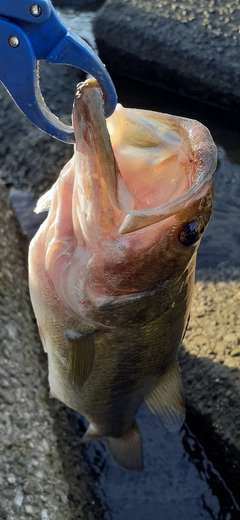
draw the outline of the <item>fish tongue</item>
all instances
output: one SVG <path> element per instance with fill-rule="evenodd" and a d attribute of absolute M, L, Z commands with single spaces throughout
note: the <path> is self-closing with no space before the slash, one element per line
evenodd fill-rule
<path fill-rule="evenodd" d="M 121 184 L 121 177 L 111 144 L 105 121 L 103 103 L 103 94 L 96 80 L 88 80 L 78 85 L 73 108 L 73 124 L 76 143 L 74 158 L 75 176 L 73 198 L 73 207 L 75 211 L 74 220 L 78 219 L 84 238 L 88 241 L 90 237 L 100 238 L 118 229 L 125 215 L 119 204 L 118 197 L 119 181 Z"/>

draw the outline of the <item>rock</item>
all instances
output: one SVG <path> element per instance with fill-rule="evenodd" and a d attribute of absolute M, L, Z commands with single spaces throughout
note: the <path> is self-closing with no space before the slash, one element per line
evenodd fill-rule
<path fill-rule="evenodd" d="M 31 505 L 26 505 L 25 507 L 25 511 L 27 515 L 32 517 L 33 519 L 34 509 Z"/>
<path fill-rule="evenodd" d="M 28 495 L 32 495 L 34 496 L 42 493 L 43 490 L 41 485 L 37 480 L 32 477 L 31 480 L 27 480 L 24 485 L 23 488 L 25 494 Z"/>
<path fill-rule="evenodd" d="M 46 453 L 49 453 L 50 452 L 50 448 L 48 443 L 46 439 L 43 439 L 42 444 L 43 448 Z"/>
<path fill-rule="evenodd" d="M 16 482 L 16 478 L 14 474 L 10 473 L 7 478 L 8 482 L 11 484 L 15 484 Z"/>
<path fill-rule="evenodd" d="M 21 508 L 23 501 L 24 497 L 23 492 L 21 487 L 18 487 L 16 491 L 15 497 L 13 503 L 13 509 L 17 512 L 19 512 Z"/>
<path fill-rule="evenodd" d="M 68 502 L 68 498 L 67 495 L 66 495 L 61 491 L 63 490 L 57 489 L 56 490 L 56 494 L 59 498 L 60 502 L 63 502 L 61 503 L 66 504 Z"/>
<path fill-rule="evenodd" d="M 238 343 L 238 334 L 233 332 L 231 332 L 223 336 L 223 341 L 227 343 L 236 344 Z"/>
<path fill-rule="evenodd" d="M 14 404 L 15 400 L 16 402 L 16 398 L 15 396 L 12 392 L 5 389 L 0 389 L 0 399 L 4 401 L 6 403 L 10 405 Z"/>
<path fill-rule="evenodd" d="M 41 520 L 49 520 L 49 518 L 47 510 L 43 509 L 41 512 Z"/>

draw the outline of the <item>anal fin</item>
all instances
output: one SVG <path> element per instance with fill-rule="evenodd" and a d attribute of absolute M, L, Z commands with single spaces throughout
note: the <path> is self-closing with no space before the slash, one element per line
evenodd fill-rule
<path fill-rule="evenodd" d="M 185 419 L 185 412 L 183 392 L 182 382 L 179 368 L 177 360 L 176 360 L 165 374 L 161 378 L 158 384 L 155 388 L 149 395 L 145 397 L 145 401 L 149 407 L 153 414 L 157 415 L 161 420 L 165 427 L 170 431 L 176 431 L 180 429 Z"/>
<path fill-rule="evenodd" d="M 94 330 L 86 334 L 80 334 L 76 332 L 68 329 L 65 333 L 65 337 L 67 349 L 67 354 L 69 373 L 69 378 L 73 388 L 77 391 L 81 388 L 88 378 L 91 372 L 93 364 L 95 351 L 94 342 Z"/>
<path fill-rule="evenodd" d="M 143 461 L 142 442 L 139 430 L 136 421 L 131 430 L 122 436 L 118 437 L 108 437 L 107 439 L 110 452 L 114 460 L 123 468 L 127 470 L 137 471 L 139 472 L 143 470 Z"/>

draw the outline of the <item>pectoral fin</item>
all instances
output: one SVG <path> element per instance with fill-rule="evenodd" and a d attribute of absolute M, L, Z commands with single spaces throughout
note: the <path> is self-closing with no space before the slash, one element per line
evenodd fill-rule
<path fill-rule="evenodd" d="M 93 364 L 94 358 L 95 349 L 94 344 L 94 331 L 86 334 L 80 334 L 68 329 L 65 333 L 65 337 L 67 348 L 67 355 L 68 361 L 69 375 L 70 381 L 74 389 L 77 391 L 81 388 L 88 378 L 91 372 Z"/>
<path fill-rule="evenodd" d="M 183 423 L 185 418 L 185 412 L 182 382 L 178 363 L 176 360 L 165 375 L 162 376 L 157 386 L 145 399 L 150 409 L 155 415 L 159 416 L 165 427 L 170 431 L 175 431 L 179 430 Z"/>
<path fill-rule="evenodd" d="M 54 190 L 56 186 L 56 182 L 51 188 L 51 189 L 41 196 L 37 203 L 35 209 L 34 207 L 34 212 L 38 214 L 49 210 L 52 201 L 53 195 Z"/>

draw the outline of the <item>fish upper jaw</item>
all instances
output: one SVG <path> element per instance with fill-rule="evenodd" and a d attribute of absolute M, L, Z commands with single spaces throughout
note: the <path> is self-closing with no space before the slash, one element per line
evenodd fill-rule
<path fill-rule="evenodd" d="M 120 203 L 126 196 L 127 204 L 131 206 L 131 195 L 123 182 L 112 148 L 104 116 L 102 91 L 95 80 L 91 80 L 79 85 L 77 91 L 73 108 L 73 124 L 76 142 L 74 157 L 74 167 L 75 171 L 73 191 L 73 221 L 79 220 L 85 242 L 98 242 L 105 237 L 116 234 L 127 212 Z"/>

